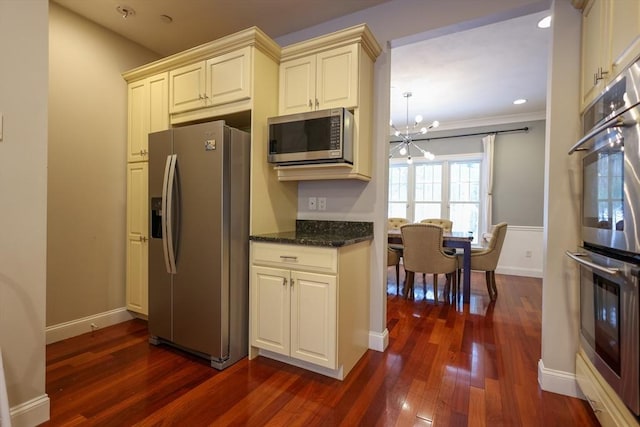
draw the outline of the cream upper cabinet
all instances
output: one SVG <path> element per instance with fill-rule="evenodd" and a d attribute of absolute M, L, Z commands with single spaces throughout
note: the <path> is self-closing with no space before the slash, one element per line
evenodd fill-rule
<path fill-rule="evenodd" d="M 615 0 L 610 3 L 611 11 L 610 15 L 611 19 L 610 23 L 611 29 L 611 58 L 613 65 L 615 74 L 617 74 L 626 66 L 640 55 L 640 1 L 636 0 Z"/>
<path fill-rule="evenodd" d="M 640 55 L 640 0 L 590 0 L 583 9 L 582 28 L 581 99 L 583 109 L 589 105 L 605 87 L 609 83 L 614 79 L 635 59 Z"/>
<path fill-rule="evenodd" d="M 193 64 L 187 65 L 170 71 L 170 113 L 173 114 L 201 108 L 208 107 L 249 99 L 251 95 L 251 46 Z"/>
<path fill-rule="evenodd" d="M 148 161 L 148 133 L 168 129 L 169 124 L 168 101 L 168 73 L 160 73 L 160 74 L 137 81 L 128 84 L 128 146 L 127 162 Z"/>
<path fill-rule="evenodd" d="M 279 106 L 281 114 L 287 114 L 338 107 L 353 108 L 358 107 L 358 85 L 359 81 L 358 66 L 359 62 L 358 57 L 359 52 L 357 44 L 324 51 L 317 54 L 282 62 L 280 69 L 280 84 L 281 90 Z"/>
<path fill-rule="evenodd" d="M 586 5 L 583 12 L 582 23 L 582 53 L 581 76 L 581 99 L 583 108 L 593 100 L 602 90 L 611 72 L 608 59 L 609 54 L 608 31 L 608 21 L 607 17 L 608 7 L 606 0 L 593 0 Z"/>
<path fill-rule="evenodd" d="M 369 262 L 370 242 L 363 242 L 338 248 L 251 241 L 250 312 L 249 331 L 251 359 L 259 354 L 271 357 L 275 354 L 282 356 L 283 361 L 305 367 L 342 380 L 368 347 L 368 297 L 370 285 L 367 272 L 355 270 L 352 265 L 365 265 Z"/>
<path fill-rule="evenodd" d="M 240 50 L 221 55 L 206 61 L 206 95 L 207 105 L 213 106 L 251 98 L 251 61 L 250 46 Z"/>
<path fill-rule="evenodd" d="M 206 67 L 206 61 L 202 61 L 195 64 L 184 66 L 169 72 L 170 82 L 170 113 L 176 113 L 201 108 L 206 106 L 206 79 L 205 75 Z"/>
<path fill-rule="evenodd" d="M 283 181 L 346 179 L 370 180 L 372 172 L 373 104 L 373 76 L 374 62 L 381 52 L 381 48 L 366 25 L 363 24 L 323 36 L 291 45 L 282 49 L 279 76 L 279 114 L 284 115 L 332 108 L 343 107 L 352 111 L 354 118 L 353 153 L 353 163 L 293 165 L 277 166 L 278 180 Z"/>
<path fill-rule="evenodd" d="M 127 200 L 126 225 L 127 235 L 126 258 L 126 303 L 127 309 L 144 315 L 148 315 L 148 273 L 147 269 L 148 251 L 148 169 L 148 162 L 137 162 L 127 164 Z"/>

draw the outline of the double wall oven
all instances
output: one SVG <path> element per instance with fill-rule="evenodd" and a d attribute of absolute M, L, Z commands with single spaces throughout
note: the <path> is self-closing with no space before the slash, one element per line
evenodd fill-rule
<path fill-rule="evenodd" d="M 640 268 L 640 168 L 640 62 L 633 65 L 620 75 L 583 114 L 582 121 L 584 135 L 571 149 L 569 153 L 582 152 L 582 202 L 582 246 L 579 251 L 566 254 L 580 264 L 580 344 L 585 354 L 599 373 L 636 417 L 640 417 L 640 362 L 639 355 L 640 339 L 638 294 Z"/>

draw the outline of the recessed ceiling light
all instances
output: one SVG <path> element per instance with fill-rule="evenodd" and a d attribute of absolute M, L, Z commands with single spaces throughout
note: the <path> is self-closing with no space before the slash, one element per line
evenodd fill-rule
<path fill-rule="evenodd" d="M 550 15 L 541 19 L 537 24 L 538 28 L 549 28 L 551 24 L 551 15 Z"/>
<path fill-rule="evenodd" d="M 525 99 L 520 98 L 522 99 L 517 99 L 513 101 L 513 104 L 518 105 L 526 103 L 528 101 Z"/>
<path fill-rule="evenodd" d="M 122 18 L 126 19 L 135 15 L 135 11 L 132 7 L 122 5 L 118 5 L 117 7 L 116 5 L 116 10 L 122 17 Z"/>

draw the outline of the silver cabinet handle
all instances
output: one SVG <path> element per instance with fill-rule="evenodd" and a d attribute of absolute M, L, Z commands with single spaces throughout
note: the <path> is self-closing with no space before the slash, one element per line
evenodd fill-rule
<path fill-rule="evenodd" d="M 292 278 L 290 282 L 291 287 L 295 286 L 294 285 L 294 279 Z"/>
<path fill-rule="evenodd" d="M 281 255 L 280 254 L 280 258 L 284 261 L 297 261 L 297 256 Z"/>

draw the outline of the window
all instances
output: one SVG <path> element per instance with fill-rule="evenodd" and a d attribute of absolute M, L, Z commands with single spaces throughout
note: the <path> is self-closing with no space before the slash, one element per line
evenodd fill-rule
<path fill-rule="evenodd" d="M 427 218 L 447 218 L 453 221 L 453 232 L 472 232 L 476 241 L 479 231 L 482 198 L 480 189 L 481 179 L 481 157 L 477 155 L 452 157 L 434 162 L 414 160 L 413 164 L 407 164 L 404 159 L 391 159 L 389 169 L 389 194 L 388 217 L 405 217 L 411 222 L 417 222 Z"/>

